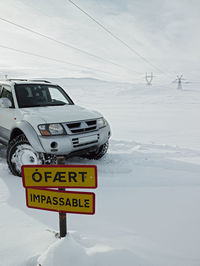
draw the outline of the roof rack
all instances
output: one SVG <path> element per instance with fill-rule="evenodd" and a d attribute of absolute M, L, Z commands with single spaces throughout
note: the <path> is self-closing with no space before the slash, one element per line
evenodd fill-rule
<path fill-rule="evenodd" d="M 51 83 L 51 82 L 46 80 L 42 80 L 38 79 L 39 80 L 33 79 L 35 80 L 29 80 L 27 81 L 40 82 Z"/>
<path fill-rule="evenodd" d="M 44 80 L 40 79 L 42 80 L 38 79 L 31 80 L 27 79 L 22 79 L 15 78 L 11 79 L 5 79 L 8 81 L 26 81 L 39 82 L 52 83 L 50 81 Z"/>
<path fill-rule="evenodd" d="M 4 80 L 11 81 L 29 81 L 26 79 L 20 79 L 14 78 L 12 79 L 6 79 Z"/>

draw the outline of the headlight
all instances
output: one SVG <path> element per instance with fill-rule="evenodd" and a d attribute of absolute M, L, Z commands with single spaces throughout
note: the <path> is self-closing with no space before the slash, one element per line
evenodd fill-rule
<path fill-rule="evenodd" d="M 60 135 L 62 135 L 66 134 L 61 124 L 42 124 L 44 125 L 39 125 L 38 127 L 40 132 L 42 136 Z"/>
<path fill-rule="evenodd" d="M 98 119 L 97 120 L 97 124 L 98 128 L 101 128 L 106 127 L 107 123 L 105 119 L 104 118 L 100 118 Z"/>

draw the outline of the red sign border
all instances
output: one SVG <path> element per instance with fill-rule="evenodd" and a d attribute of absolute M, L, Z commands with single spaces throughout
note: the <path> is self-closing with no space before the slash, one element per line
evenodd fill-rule
<path fill-rule="evenodd" d="M 47 188 L 64 188 L 81 189 L 96 189 L 98 185 L 97 178 L 97 166 L 95 165 L 24 165 L 21 167 L 22 179 L 23 187 L 26 188 L 40 188 L 38 189 Z M 24 168 L 33 168 L 31 167 L 40 168 L 45 168 L 50 167 L 57 168 L 62 167 L 66 168 L 71 167 L 90 168 L 95 168 L 95 185 L 94 187 L 88 186 L 90 187 L 82 187 L 74 186 L 76 187 L 70 186 L 36 186 L 26 186 L 25 183 Z"/>
<path fill-rule="evenodd" d="M 94 215 L 95 213 L 95 193 L 91 192 L 85 192 L 69 191 L 62 191 L 50 189 L 32 188 L 34 187 L 28 188 L 30 187 L 26 188 L 25 187 L 26 195 L 26 206 L 29 208 L 43 210 L 56 212 L 63 213 L 81 214 L 90 215 Z M 35 189 L 43 191 L 47 191 L 63 193 L 76 194 L 84 194 L 88 195 L 88 194 L 93 196 L 93 212 L 91 213 L 78 212 L 72 211 L 64 211 L 48 209 L 47 208 L 33 207 L 28 205 L 28 189 Z"/>

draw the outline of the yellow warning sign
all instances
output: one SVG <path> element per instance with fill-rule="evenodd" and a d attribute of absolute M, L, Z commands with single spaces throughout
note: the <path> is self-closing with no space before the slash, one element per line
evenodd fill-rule
<path fill-rule="evenodd" d="M 97 167 L 94 165 L 24 165 L 22 167 L 22 171 L 23 185 L 26 189 L 28 187 L 55 188 L 97 188 Z"/>
<path fill-rule="evenodd" d="M 96 213 L 95 212 L 95 193 L 83 192 L 60 191 L 59 191 L 51 189 L 42 189 L 26 188 L 26 202 L 28 207 L 31 208 L 42 209 L 52 211 L 62 212 L 69 213 L 92 214 Z"/>

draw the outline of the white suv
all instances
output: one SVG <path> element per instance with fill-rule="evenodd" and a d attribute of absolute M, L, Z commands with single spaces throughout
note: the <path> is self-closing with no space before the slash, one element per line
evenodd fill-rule
<path fill-rule="evenodd" d="M 109 139 L 111 134 L 110 128 L 108 122 L 104 119 L 100 113 L 86 109 L 82 107 L 75 105 L 71 99 L 61 87 L 48 81 L 36 80 L 11 80 L 0 81 L 0 143 L 7 145 L 7 162 L 12 174 L 21 176 L 21 166 L 25 164 L 55 164 L 58 155 L 63 155 L 67 157 L 71 157 L 75 155 L 93 159 L 99 159 L 107 152 Z"/>

